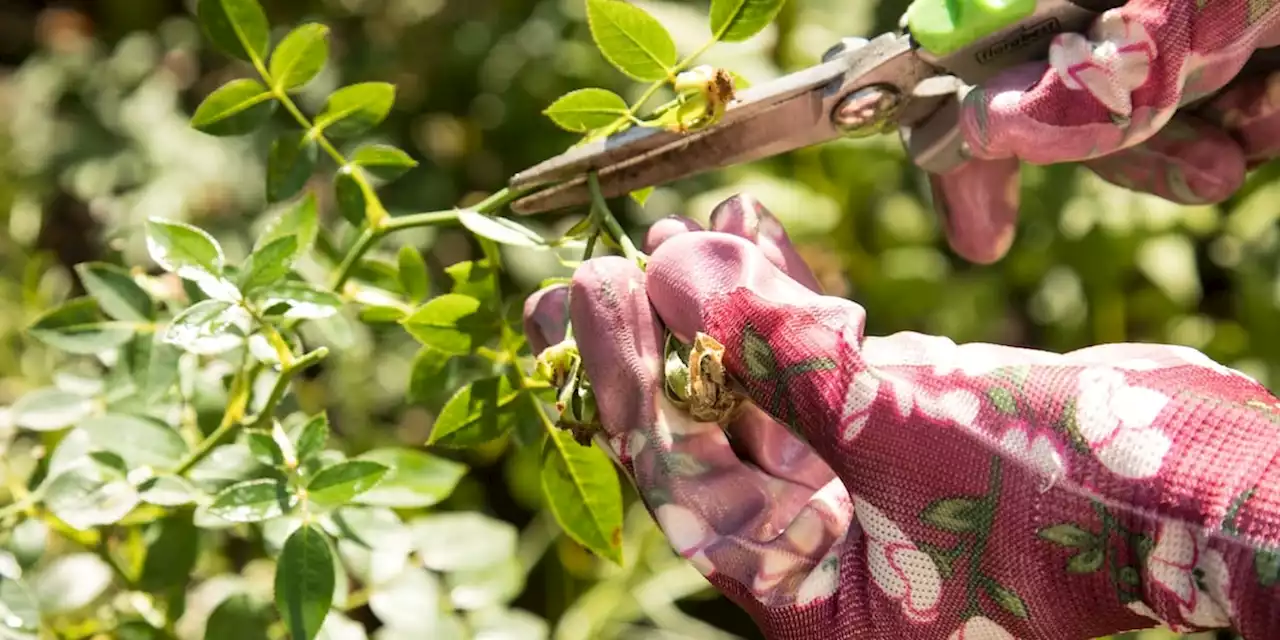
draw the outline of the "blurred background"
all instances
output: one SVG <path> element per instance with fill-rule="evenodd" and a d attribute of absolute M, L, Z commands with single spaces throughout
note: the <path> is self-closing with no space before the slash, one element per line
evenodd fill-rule
<path fill-rule="evenodd" d="M 953 257 L 894 136 L 867 141 L 841 142 L 659 188 L 643 207 L 630 201 L 616 208 L 634 234 L 662 216 L 678 212 L 704 221 L 715 202 L 736 191 L 751 191 L 784 222 L 831 293 L 851 297 L 867 307 L 870 334 L 908 330 L 1062 351 L 1104 341 L 1157 341 L 1189 345 L 1266 383 L 1280 372 L 1280 262 L 1276 248 L 1280 184 L 1275 166 L 1259 170 L 1240 193 L 1222 206 L 1182 207 L 1115 188 L 1074 167 L 1035 168 L 1025 173 L 1020 234 L 1009 256 L 995 267 L 973 267 Z M 188 128 L 188 116 L 206 94 L 246 69 L 209 49 L 193 18 L 194 2 L 179 0 L 0 1 L 0 300 L 0 407 L 49 381 L 58 356 L 20 332 L 37 313 L 79 291 L 70 267 L 88 259 L 148 265 L 140 225 L 154 215 L 192 222 L 213 232 L 232 255 L 243 255 L 263 217 L 263 161 L 277 127 L 247 138 L 212 138 Z M 393 214 L 446 208 L 499 190 L 511 174 L 561 151 L 575 140 L 539 113 L 561 93 L 588 86 L 605 87 L 634 98 L 639 88 L 609 66 L 590 43 L 581 0 L 262 0 L 278 32 L 307 19 L 330 25 L 334 60 L 298 99 L 313 114 L 329 91 L 365 79 L 393 82 L 400 90 L 392 115 L 375 135 L 409 151 L 422 165 L 384 191 L 384 201 Z M 500 443 L 461 455 L 474 469 L 444 508 L 482 510 L 519 526 L 522 579 L 506 598 L 538 620 L 533 627 L 556 638 L 758 638 L 747 616 L 709 590 L 698 573 L 676 560 L 634 500 L 628 516 L 625 568 L 598 561 L 559 535 L 539 501 L 536 458 Z M 319 375 L 302 386 L 302 401 L 328 409 L 340 442 L 356 451 L 387 442 L 419 445 L 450 390 L 415 384 L 410 374 L 415 344 L 404 332 L 349 322 L 326 323 L 324 341 L 339 347 Z M 842 36 L 874 34 L 894 27 L 906 1 L 791 0 L 775 25 L 749 43 L 717 46 L 704 59 L 759 82 L 814 62 Z M 430 229 L 396 236 L 378 254 L 393 261 L 398 243 L 421 248 L 438 281 L 446 266 L 480 254 L 466 234 Z M 686 54 L 707 38 L 705 1 L 636 1 L 660 19 Z M 553 256 L 509 249 L 510 293 L 527 296 L 543 278 L 566 274 Z M 326 241 L 338 246 L 350 230 L 325 202 Z M 549 236 L 558 235 L 578 218 L 530 219 L 527 224 Z M 1142 640 L 1180 636 L 1150 631 Z M 331 194 L 322 175 L 317 194 Z"/>

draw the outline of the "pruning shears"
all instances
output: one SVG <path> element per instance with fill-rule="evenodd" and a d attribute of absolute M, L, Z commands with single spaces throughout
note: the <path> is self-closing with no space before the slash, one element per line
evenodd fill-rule
<path fill-rule="evenodd" d="M 870 136 L 900 130 L 906 151 L 916 165 L 933 173 L 944 173 L 966 161 L 967 151 L 959 128 L 960 100 L 972 87 L 1015 65 L 1045 58 L 1054 35 L 1085 30 L 1101 12 L 1123 5 L 1125 0 L 914 0 L 903 17 L 901 31 L 868 39 L 846 38 L 827 52 L 820 64 L 738 92 L 719 120 L 703 129 L 685 132 L 642 126 L 586 143 L 513 176 L 512 189 L 533 191 L 511 204 L 515 213 L 532 214 L 590 203 L 588 174 L 596 172 L 603 196 L 610 197 L 841 138 Z"/>

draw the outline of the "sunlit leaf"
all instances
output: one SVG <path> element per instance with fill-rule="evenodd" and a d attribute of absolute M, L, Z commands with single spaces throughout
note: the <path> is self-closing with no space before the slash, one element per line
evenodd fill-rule
<path fill-rule="evenodd" d="M 525 584 L 524 570 L 518 558 L 513 555 L 505 559 L 481 568 L 457 571 L 445 574 L 445 580 L 449 590 L 449 597 L 455 607 L 461 610 L 480 610 L 507 603 L 520 594 Z"/>
<path fill-rule="evenodd" d="M 79 610 L 92 603 L 104 594 L 111 584 L 113 574 L 109 566 L 100 558 L 92 553 L 80 552 L 55 558 L 31 579 L 31 589 L 43 614 L 52 615 Z"/>
<path fill-rule="evenodd" d="M 388 470 L 377 485 L 356 497 L 354 501 L 362 504 L 395 508 L 423 508 L 435 505 L 450 495 L 467 471 L 467 467 L 460 463 L 417 450 L 405 448 L 383 448 L 373 450 L 361 455 L 356 459 L 372 461 L 384 465 Z"/>
<path fill-rule="evenodd" d="M 165 342 L 163 333 L 151 334 L 138 333 L 121 353 L 121 360 L 115 370 L 127 377 L 131 385 L 132 393 L 128 398 L 144 407 L 164 397 L 174 386 L 178 380 L 179 366 L 181 351 L 173 345 Z"/>
<path fill-rule="evenodd" d="M 74 354 L 97 354 L 116 347 L 128 341 L 134 334 L 136 325 L 108 320 L 103 316 L 97 304 L 92 298 L 85 297 L 71 300 L 40 315 L 27 329 L 27 333 L 48 345 Z"/>
<path fill-rule="evenodd" d="M 241 271 L 239 285 L 242 291 L 251 292 L 260 287 L 276 283 L 286 277 L 292 269 L 294 259 L 297 255 L 297 237 L 285 236 L 276 239 L 254 250 L 248 258 Z"/>
<path fill-rule="evenodd" d="M 606 59 L 626 75 L 641 81 L 657 81 L 667 77 L 669 70 L 677 63 L 677 54 L 674 42 L 663 26 L 654 18 L 642 9 L 621 0 L 587 0 L 587 14 L 590 31 L 597 46 Z"/>
<path fill-rule="evenodd" d="M 322 509 L 331 509 L 344 505 L 360 494 L 376 486 L 389 469 L 385 465 L 368 460 L 353 460 L 340 463 L 323 469 L 310 479 L 307 485 L 307 499 L 313 505 Z"/>
<path fill-rule="evenodd" d="M 269 25 L 264 12 L 256 0 L 200 0 L 197 6 L 197 15 L 206 33 L 215 46 L 227 54 L 246 61 L 265 59 L 269 42 Z"/>
<path fill-rule="evenodd" d="M 294 640 L 310 640 L 318 634 L 328 612 L 334 596 L 336 578 L 333 557 L 329 544 L 321 530 L 313 524 L 304 524 L 288 537 L 278 560 L 275 577 L 275 603 L 280 616 L 289 632 L 289 637 Z"/>
<path fill-rule="evenodd" d="M 268 630 L 273 618 L 268 604 L 258 601 L 248 594 L 238 593 L 225 598 L 211 613 L 206 624 L 204 640 L 269 640 Z"/>
<path fill-rule="evenodd" d="M 168 507 L 174 507 L 190 504 L 196 501 L 200 494 L 198 490 L 180 476 L 167 474 L 157 476 L 140 485 L 140 496 L 142 501 L 159 506 Z"/>
<path fill-rule="evenodd" d="M 608 90 L 597 88 L 586 88 L 573 91 L 560 97 L 542 112 L 550 118 L 559 126 L 568 131 L 582 133 L 609 125 L 629 113 L 628 106 L 623 98 Z"/>
<path fill-rule="evenodd" d="M 432 514 L 410 522 L 410 528 L 414 545 L 423 563 L 427 568 L 438 571 L 472 570 L 489 566 L 514 554 L 517 537 L 516 528 L 509 523 L 489 517 L 477 512 L 452 512 Z"/>
<path fill-rule="evenodd" d="M 400 629 L 414 634 L 414 637 L 431 638 L 440 637 L 431 633 L 438 613 L 435 606 L 424 604 L 439 602 L 441 590 L 439 580 L 436 576 L 419 567 L 409 567 L 390 580 L 376 586 L 370 595 L 369 606 L 381 622 L 390 628 Z M 432 607 L 424 612 L 423 607 Z"/>
<path fill-rule="evenodd" d="M 489 299 L 495 294 L 494 271 L 487 261 L 462 261 L 449 266 L 445 270 L 453 281 L 452 293 L 459 294 L 481 299 Z"/>
<path fill-rule="evenodd" d="M 654 187 L 646 187 L 631 192 L 629 195 L 636 203 L 642 206 L 645 204 L 654 191 Z"/>
<path fill-rule="evenodd" d="M 318 146 L 312 137 L 301 131 L 290 131 L 281 135 L 274 141 L 267 159 L 266 178 L 266 194 L 269 202 L 279 202 L 294 196 L 304 187 L 314 172 L 318 155 Z"/>
<path fill-rule="evenodd" d="M 446 353 L 461 355 L 469 353 L 496 334 L 497 321 L 493 314 L 484 309 L 480 301 L 473 297 L 457 294 L 446 294 L 430 300 L 400 322 L 405 329 L 420 342 Z"/>
<path fill-rule="evenodd" d="M 147 418 L 116 414 L 106 415 L 89 418 L 80 422 L 79 427 L 88 434 L 95 448 L 118 454 L 131 469 L 143 466 L 150 466 L 154 468 L 165 468 L 175 465 L 188 451 L 188 446 L 177 431 L 167 425 Z"/>
<path fill-rule="evenodd" d="M 287 236 L 295 238 L 298 256 L 303 255 L 311 251 L 318 233 L 318 220 L 317 203 L 314 194 L 308 193 L 304 198 L 272 219 L 266 226 L 254 246 L 256 250 L 279 238 Z"/>
<path fill-rule="evenodd" d="M 278 305 L 285 305 L 289 308 L 281 314 L 284 318 L 319 319 L 334 315 L 342 307 L 342 299 L 334 293 L 320 289 L 307 283 L 298 281 L 282 281 L 275 284 L 262 287 L 253 293 L 251 300 L 263 309 L 269 309 Z"/>
<path fill-rule="evenodd" d="M 273 86 L 279 89 L 294 89 L 311 81 L 323 67 L 328 57 L 329 48 L 327 38 L 329 30 L 324 24 L 308 23 L 295 28 L 280 42 L 271 55 L 269 70 Z"/>
<path fill-rule="evenodd" d="M 523 408 L 521 391 L 513 387 L 507 376 L 496 376 L 475 381 L 458 389 L 441 410 L 427 443 L 453 447 L 473 446 L 495 439 L 510 430 L 517 422 L 516 410 Z"/>
<path fill-rule="evenodd" d="M 623 516 L 621 486 L 612 462 L 599 447 L 579 445 L 568 431 L 555 430 L 548 438 L 544 448 L 541 478 L 545 498 L 555 518 L 567 535 L 591 551 L 618 564 L 622 564 L 622 524 Z"/>
<path fill-rule="evenodd" d="M 201 229 L 185 223 L 157 218 L 150 218 L 146 224 L 146 234 L 148 251 L 153 260 L 166 271 L 185 277 L 182 273 L 187 270 L 197 270 L 216 275 L 221 273 L 226 262 L 221 248 L 211 235 Z"/>
<path fill-rule="evenodd" d="M 396 91 L 395 85 L 383 82 L 366 82 L 340 88 L 329 96 L 321 113 L 316 117 L 315 128 L 335 137 L 350 137 L 366 132 L 384 120 L 394 103 Z"/>
<path fill-rule="evenodd" d="M 13 635 L 13 640 L 35 640 L 39 631 L 40 623 L 39 603 L 27 584 L 11 576 L 0 576 L 0 613 L 3 613 L 6 630 Z"/>
<path fill-rule="evenodd" d="M 256 80 L 241 78 L 229 82 L 208 95 L 197 108 L 191 119 L 190 125 L 199 131 L 216 136 L 230 136 L 241 135 L 254 131 L 266 121 L 274 111 L 276 104 L 267 88 Z"/>
<path fill-rule="evenodd" d="M 209 508 L 210 513 L 220 518 L 233 522 L 259 522 L 283 515 L 291 509 L 296 502 L 296 498 L 288 492 L 286 486 L 278 480 L 267 478 L 239 482 L 227 488 L 217 494 Z"/>
<path fill-rule="evenodd" d="M 105 263 L 91 262 L 76 265 L 75 269 L 88 294 L 96 300 L 106 315 L 116 320 L 134 322 L 148 322 L 155 319 L 155 306 L 151 298 L 134 280 L 128 271 L 120 267 Z"/>
<path fill-rule="evenodd" d="M 20 397 L 11 407 L 11 416 L 15 425 L 22 428 L 38 431 L 51 431 L 65 428 L 90 415 L 94 410 L 93 400 L 55 388 L 44 388 L 29 392 Z"/>
<path fill-rule="evenodd" d="M 710 11 L 710 24 L 712 33 L 717 40 L 729 42 L 738 42 L 746 40 L 760 32 L 772 22 L 787 0 L 712 0 Z"/>
<path fill-rule="evenodd" d="M 420 252 L 412 246 L 406 245 L 400 248 L 398 255 L 398 279 L 410 302 L 417 303 L 427 296 L 429 287 L 429 278 L 426 264 Z"/>
<path fill-rule="evenodd" d="M 213 300 L 205 300 L 189 307 L 172 320 L 164 335 L 165 341 L 189 352 L 204 355 L 212 355 L 224 352 L 243 343 L 244 337 L 251 323 L 251 319 L 243 308 L 228 302 Z"/>
<path fill-rule="evenodd" d="M 512 220 L 485 215 L 474 211 L 464 210 L 458 212 L 458 219 L 460 223 L 474 234 L 494 241 L 500 244 L 527 247 L 535 247 L 545 245 L 545 241 L 536 233 Z"/>
<path fill-rule="evenodd" d="M 140 500 L 138 493 L 126 477 L 122 466 L 106 464 L 97 457 L 88 457 L 76 463 L 50 480 L 45 490 L 45 504 L 54 515 L 75 529 L 84 530 L 117 522 L 132 510 Z"/>
<path fill-rule="evenodd" d="M 379 179 L 387 181 L 392 181 L 400 177 L 409 170 L 418 166 L 418 162 L 412 158 L 404 151 L 394 146 L 383 144 L 370 144 L 357 149 L 351 158 L 352 163 L 360 166 Z"/>

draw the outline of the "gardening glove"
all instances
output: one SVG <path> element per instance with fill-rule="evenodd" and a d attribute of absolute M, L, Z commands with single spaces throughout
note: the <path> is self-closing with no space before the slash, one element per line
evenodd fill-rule
<path fill-rule="evenodd" d="M 1005 254 L 1014 238 L 1019 202 L 1019 165 L 1081 162 L 1110 183 L 1184 204 L 1218 203 L 1233 194 L 1242 184 L 1246 170 L 1275 156 L 1280 149 L 1280 72 L 1235 77 L 1256 49 L 1280 45 L 1280 4 L 1247 0 L 1132 0 L 1122 7 L 1103 12 L 1087 34 L 1066 33 L 1054 37 L 1047 63 L 1031 63 L 1009 70 L 965 96 L 962 111 L 962 134 L 973 159 L 947 174 L 930 176 L 934 205 L 943 218 L 952 248 L 964 258 L 981 263 L 995 262 Z M 1219 92 L 1225 90 L 1191 112 L 1174 112 L 1180 107 Z"/>
<path fill-rule="evenodd" d="M 673 547 L 750 614 L 769 639 L 931 639 L 1090 638 L 1165 622 L 1179 630 L 1234 626 L 1251 639 L 1280 634 L 1279 557 L 1271 550 L 1280 540 L 1280 403 L 1260 384 L 1185 347 L 1135 344 L 1097 346 L 1063 355 L 988 344 L 957 345 L 944 338 L 905 332 L 881 338 L 863 336 L 865 310 L 851 301 L 821 295 L 775 219 L 750 198 L 739 196 L 716 209 L 708 232 L 680 218 L 663 221 L 649 234 L 647 271 L 618 256 L 590 260 L 577 270 L 570 288 L 545 289 L 526 304 L 526 327 L 537 349 L 562 339 L 566 305 L 588 376 L 593 383 L 604 433 L 596 439 L 620 462 Z M 664 329 L 689 343 L 706 333 L 725 347 L 723 362 L 752 399 L 726 427 L 695 421 L 663 392 Z"/>

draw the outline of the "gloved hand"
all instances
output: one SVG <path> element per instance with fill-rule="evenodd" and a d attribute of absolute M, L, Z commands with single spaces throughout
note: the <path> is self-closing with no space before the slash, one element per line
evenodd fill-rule
<path fill-rule="evenodd" d="M 717 207 L 708 232 L 681 218 L 666 219 L 650 230 L 647 271 L 620 257 L 593 258 L 577 270 L 571 286 L 543 290 L 526 301 L 526 329 L 536 350 L 562 339 L 567 314 L 595 391 L 605 435 L 596 439 L 620 461 L 671 544 L 725 594 L 749 612 L 769 639 L 1084 639 L 1165 622 L 1181 629 L 1235 626 L 1252 639 L 1280 634 L 1277 582 L 1280 557 L 1264 550 L 1280 541 L 1280 403 L 1260 385 L 1188 348 L 1137 344 L 1097 346 L 1064 355 L 986 344 L 957 345 L 946 339 L 907 332 L 880 338 L 863 336 L 864 310 L 853 302 L 823 295 L 776 220 L 750 197 L 738 196 Z M 726 429 L 692 420 L 662 393 L 664 326 L 686 343 L 703 331 L 726 346 L 724 364 L 754 401 Z"/>
<path fill-rule="evenodd" d="M 1052 44 L 1048 63 L 1031 63 L 1009 71 L 969 93 L 963 105 L 962 129 L 974 160 L 945 175 L 930 176 L 935 206 L 943 217 L 952 248 L 968 260 L 986 263 L 1000 259 L 1012 244 L 1017 219 L 1019 162 L 1042 164 L 1082 162 L 1108 182 L 1185 204 L 1222 202 L 1240 187 L 1247 169 L 1280 153 L 1280 72 L 1232 80 L 1256 49 L 1280 45 L 1280 4 L 1247 0 L 1133 0 L 1100 16 L 1088 34 L 1060 34 Z M 1194 113 L 1174 113 L 1179 107 L 1224 89 Z"/>

